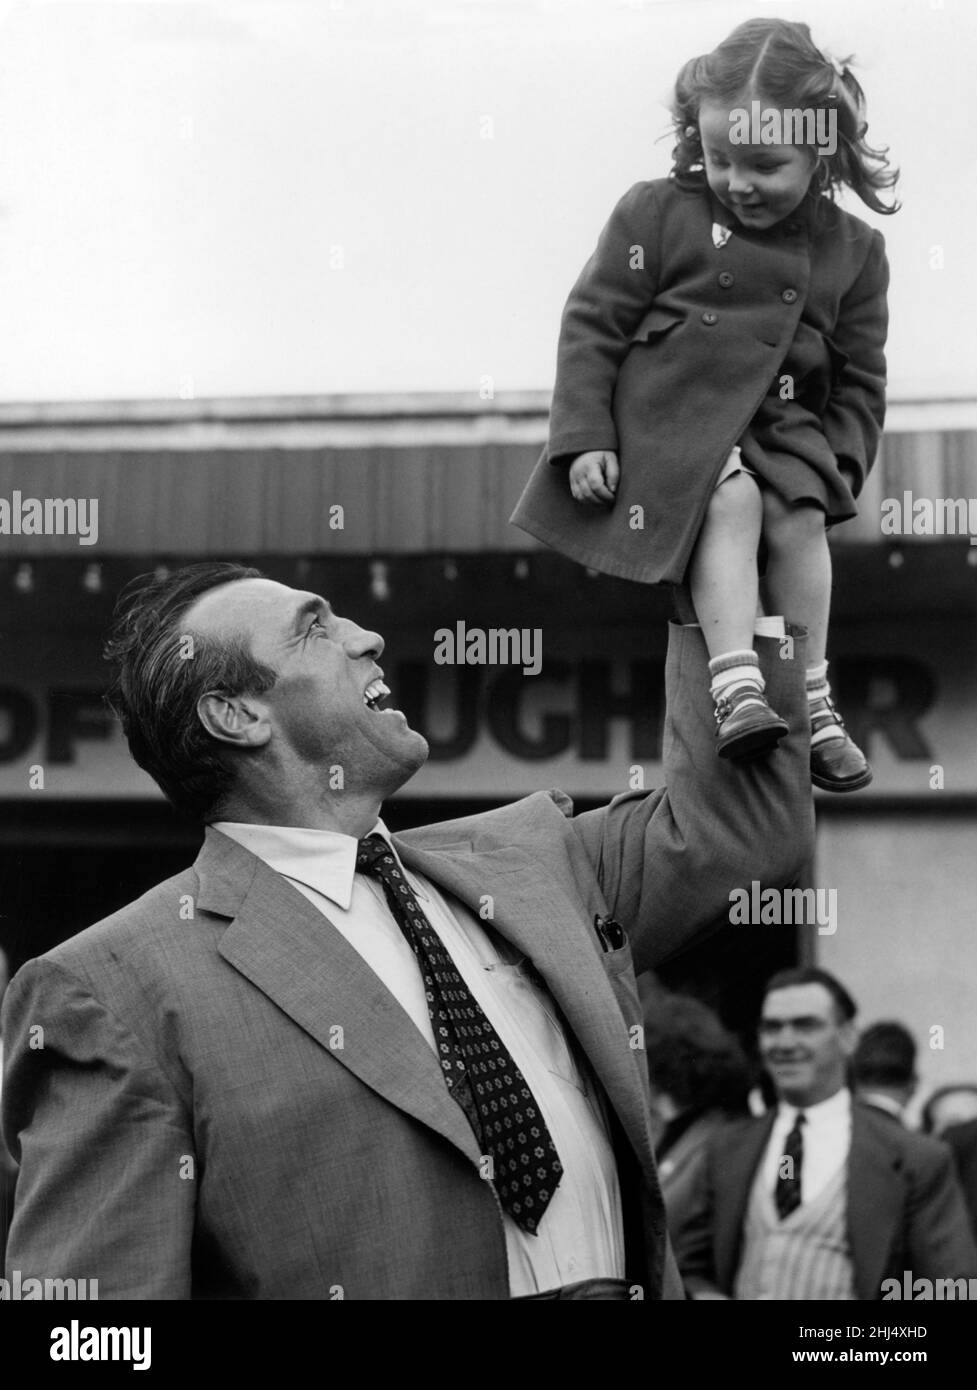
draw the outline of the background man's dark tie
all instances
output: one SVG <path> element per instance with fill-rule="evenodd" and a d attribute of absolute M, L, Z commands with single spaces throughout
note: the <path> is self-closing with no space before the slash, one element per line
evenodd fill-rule
<path fill-rule="evenodd" d="M 802 1127 L 806 1121 L 804 1113 L 799 1111 L 795 1118 L 794 1125 L 787 1135 L 780 1163 L 775 1191 L 775 1200 L 780 1219 L 787 1218 L 801 1203 L 801 1182 L 803 1155 L 803 1142 Z M 790 1164 L 785 1164 L 784 1158 L 792 1160 Z M 785 1176 L 785 1170 L 789 1170 L 789 1176 Z"/>
<path fill-rule="evenodd" d="M 405 878 L 389 845 L 379 834 L 373 834 L 359 842 L 356 869 L 380 881 L 392 913 L 416 957 L 424 981 L 429 1012 L 442 1071 L 451 1094 L 465 1112 L 484 1153 L 492 1158 L 494 1184 L 503 1207 L 524 1230 L 535 1233 L 563 1172 L 552 1138 L 525 1078 L 457 970 L 445 946 L 424 913 Z"/>

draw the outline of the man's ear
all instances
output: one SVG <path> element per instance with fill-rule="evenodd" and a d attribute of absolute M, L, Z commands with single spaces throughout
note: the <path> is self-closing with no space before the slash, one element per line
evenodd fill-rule
<path fill-rule="evenodd" d="M 255 748 L 267 743 L 271 735 L 271 725 L 260 703 L 245 695 L 229 695 L 220 691 L 210 691 L 199 698 L 196 708 L 198 716 L 205 729 L 217 740 L 233 746 Z"/>
<path fill-rule="evenodd" d="M 839 1028 L 839 1038 L 844 1055 L 849 1058 L 853 1055 L 858 1041 L 858 1031 L 853 1019 L 842 1023 Z"/>

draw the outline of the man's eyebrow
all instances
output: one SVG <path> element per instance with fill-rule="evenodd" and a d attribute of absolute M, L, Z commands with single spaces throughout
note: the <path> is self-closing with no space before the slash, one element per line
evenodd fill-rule
<path fill-rule="evenodd" d="M 305 619 L 322 614 L 327 617 L 332 616 L 332 611 L 328 602 L 321 598 L 313 597 L 304 602 L 296 612 L 293 624 L 293 632 L 298 633 L 303 629 Z"/>

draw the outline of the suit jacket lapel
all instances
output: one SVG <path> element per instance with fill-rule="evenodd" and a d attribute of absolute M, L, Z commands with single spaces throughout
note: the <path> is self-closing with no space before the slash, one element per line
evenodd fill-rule
<path fill-rule="evenodd" d="M 446 1089 L 435 1054 L 404 1010 L 338 930 L 300 893 L 248 851 L 220 833 L 210 829 L 196 866 L 200 881 L 198 907 L 233 919 L 219 942 L 218 951 L 227 962 L 246 977 L 339 1062 L 388 1101 L 442 1135 L 477 1164 L 480 1153 L 469 1123 Z"/>
<path fill-rule="evenodd" d="M 219 953 L 353 1073 L 395 1105 L 442 1134 L 477 1163 L 478 1146 L 464 1116 L 444 1086 L 436 1057 L 404 1010 L 334 926 L 295 889 L 243 847 L 210 828 L 195 867 L 200 880 L 198 907 L 233 920 L 218 944 Z M 587 1055 L 646 1173 L 655 1169 L 644 1101 L 644 1052 L 630 1049 L 624 1020 L 596 948 L 564 923 L 579 921 L 581 905 L 566 896 L 551 873 L 542 886 L 538 863 L 516 845 L 475 852 L 469 840 L 439 843 L 436 849 L 421 848 L 414 840 L 395 836 L 394 842 L 405 863 L 463 901 L 478 916 L 484 894 L 493 898 L 492 926 L 535 964 Z M 335 1027 L 342 1027 L 342 1047 L 336 1045 Z"/>
<path fill-rule="evenodd" d="M 879 1300 L 890 1252 L 893 1231 L 899 1229 L 902 1218 L 903 1187 L 899 1172 L 902 1161 L 898 1143 L 886 1142 L 888 1136 L 884 1127 L 892 1123 L 883 1117 L 868 1116 L 857 1103 L 852 1106 L 852 1136 L 848 1167 L 847 1214 L 848 1232 L 857 1296 L 861 1300 Z M 891 1138 L 898 1139 L 898 1130 Z"/>
<path fill-rule="evenodd" d="M 771 1110 L 767 1115 L 745 1125 L 740 1140 L 732 1139 L 722 1147 L 722 1166 L 717 1177 L 713 1216 L 715 1233 L 714 1246 L 717 1279 L 724 1290 L 731 1291 L 739 1263 L 746 1212 L 753 1185 L 776 1119 L 776 1110 Z"/>
<path fill-rule="evenodd" d="M 539 864 L 516 845 L 475 852 L 470 842 L 458 842 L 427 849 L 395 835 L 394 841 L 405 864 L 456 896 L 478 915 L 483 896 L 492 894 L 492 926 L 529 958 L 546 982 L 574 1034 L 585 1051 L 646 1172 L 655 1170 L 644 1102 L 644 1051 L 630 1048 L 624 1020 L 596 948 L 578 931 L 564 925 L 580 921 L 580 903 L 569 900 L 550 874 L 542 885 Z"/>

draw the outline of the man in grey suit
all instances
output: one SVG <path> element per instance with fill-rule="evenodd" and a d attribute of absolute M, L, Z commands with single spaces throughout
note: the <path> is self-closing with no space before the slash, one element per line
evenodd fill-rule
<path fill-rule="evenodd" d="M 114 698 L 134 756 L 178 807 L 208 826 L 196 864 L 19 971 L 6 1001 L 5 1134 L 22 1167 L 7 1262 L 22 1277 L 88 1277 L 104 1298 L 368 1299 L 682 1298 L 655 1173 L 635 969 L 660 964 L 725 916 L 733 887 L 793 882 L 810 854 L 813 815 L 808 784 L 803 644 L 759 638 L 769 692 L 793 732 L 768 759 L 740 768 L 716 758 L 704 644 L 697 629 L 673 625 L 666 671 L 665 790 L 622 794 L 602 809 L 577 816 L 563 793 L 541 792 L 495 811 L 390 837 L 379 817 L 380 804 L 424 763 L 428 746 L 397 709 L 384 708 L 380 636 L 334 614 L 325 600 L 233 565 L 208 564 L 143 582 L 121 602 L 108 652 L 119 666 Z M 501 1177 L 514 1142 L 541 1219 L 531 1223 Z M 495 1063 L 499 1057 L 497 1104 L 471 1079 Z"/>

